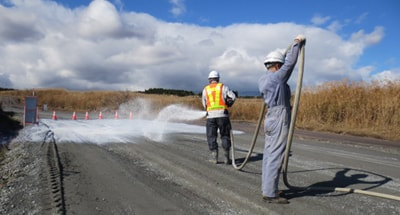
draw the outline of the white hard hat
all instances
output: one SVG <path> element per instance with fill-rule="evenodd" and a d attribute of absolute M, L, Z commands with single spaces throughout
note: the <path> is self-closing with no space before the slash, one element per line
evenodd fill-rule
<path fill-rule="evenodd" d="M 265 61 L 264 62 L 265 65 L 268 64 L 276 62 L 284 63 L 284 54 L 281 52 L 277 50 L 275 51 L 273 51 L 268 54 Z"/>
<path fill-rule="evenodd" d="M 219 72 L 213 70 L 213 71 L 210 72 L 208 77 L 209 79 L 212 78 L 220 78 L 220 76 Z"/>

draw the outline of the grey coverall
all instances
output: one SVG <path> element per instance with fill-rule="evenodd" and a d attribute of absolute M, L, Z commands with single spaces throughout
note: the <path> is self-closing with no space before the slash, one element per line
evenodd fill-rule
<path fill-rule="evenodd" d="M 287 141 L 291 111 L 290 99 L 291 93 L 290 88 L 287 82 L 293 72 L 298 56 L 300 48 L 304 43 L 296 43 L 288 50 L 284 63 L 278 71 L 274 72 L 268 71 L 263 75 L 260 78 L 258 82 L 259 90 L 262 94 L 265 102 L 268 108 L 268 112 L 265 118 L 264 130 L 265 134 L 265 145 L 263 154 L 262 169 L 262 195 L 269 197 L 278 197 L 278 192 L 279 174 Z"/>

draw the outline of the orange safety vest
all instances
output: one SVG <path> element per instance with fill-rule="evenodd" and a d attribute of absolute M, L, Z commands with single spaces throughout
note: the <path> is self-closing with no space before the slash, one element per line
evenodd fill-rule
<path fill-rule="evenodd" d="M 205 87 L 206 95 L 207 95 L 206 100 L 207 111 L 218 110 L 224 110 L 228 108 L 224 100 L 222 92 L 223 84 L 221 83 L 212 83 Z"/>

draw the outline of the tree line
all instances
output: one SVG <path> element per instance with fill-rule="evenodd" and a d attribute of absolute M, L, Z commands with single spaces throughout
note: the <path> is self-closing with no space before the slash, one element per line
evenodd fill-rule
<path fill-rule="evenodd" d="M 142 93 L 149 94 L 159 94 L 174 95 L 183 97 L 184 96 L 191 96 L 195 95 L 195 93 L 191 91 L 183 90 L 173 89 L 155 88 L 149 88 L 151 89 L 147 89 Z"/>

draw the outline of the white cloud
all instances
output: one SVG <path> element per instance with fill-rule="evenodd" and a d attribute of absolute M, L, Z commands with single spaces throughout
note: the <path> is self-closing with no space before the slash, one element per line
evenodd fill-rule
<path fill-rule="evenodd" d="M 351 39 L 353 41 L 359 41 L 366 44 L 367 45 L 373 45 L 379 43 L 382 39 L 384 35 L 384 29 L 382 26 L 379 26 L 375 27 L 373 32 L 369 34 L 365 34 L 364 30 L 359 30 L 359 31 L 352 34 Z"/>
<path fill-rule="evenodd" d="M 71 10 L 53 2 L 36 0 L 14 0 L 14 7 L 0 7 L 0 86 L 19 88 L 60 87 L 71 89 L 143 90 L 154 87 L 172 88 L 199 91 L 207 84 L 207 76 L 210 70 L 215 69 L 221 71 L 222 79 L 230 88 L 241 91 L 257 91 L 257 80 L 265 70 L 262 62 L 269 52 L 278 48 L 285 49 L 299 32 L 307 36 L 304 84 L 308 85 L 346 78 L 357 80 L 368 78 L 373 70 L 365 64 L 360 68 L 353 68 L 367 46 L 381 42 L 385 30 L 379 26 L 371 32 L 357 31 L 347 40 L 332 31 L 314 26 L 307 26 L 290 23 L 258 24 L 237 24 L 224 27 L 205 27 L 189 24 L 164 22 L 144 13 L 118 11 L 113 5 L 104 0 L 94 0 L 88 7 L 81 7 Z M 291 86 L 296 83 L 296 71 L 290 81 Z M 321 20 L 329 21 L 328 16 Z"/>
<path fill-rule="evenodd" d="M 400 80 L 400 69 L 397 69 L 397 72 L 389 70 L 386 70 L 376 74 L 372 75 L 371 78 L 372 80 L 381 81 L 389 81 Z"/>
<path fill-rule="evenodd" d="M 179 16 L 186 12 L 186 8 L 184 2 L 184 0 L 170 0 L 170 2 L 172 5 L 172 9 L 169 11 L 175 16 Z"/>
<path fill-rule="evenodd" d="M 368 14 L 366 11 L 365 13 L 361 14 L 355 21 L 356 24 L 360 24 L 367 18 Z"/>
<path fill-rule="evenodd" d="M 338 21 L 333 21 L 328 27 L 328 29 L 334 32 L 336 32 L 342 29 L 343 27 L 343 25 Z"/>
<path fill-rule="evenodd" d="M 0 43 L 4 40 L 7 41 L 11 40 L 14 41 L 30 41 L 38 39 L 43 36 L 35 23 L 37 22 L 37 18 L 35 14 L 27 14 L 23 11 L 19 10 L 8 9 L 0 6 L 0 18 L 1 22 L 0 29 Z"/>
<path fill-rule="evenodd" d="M 332 18 L 328 16 L 323 17 L 319 15 L 314 15 L 316 16 L 312 17 L 311 22 L 315 25 L 320 25 L 324 24 L 330 20 Z"/>
<path fill-rule="evenodd" d="M 113 5 L 109 2 L 104 0 L 97 0 L 92 2 L 91 2 L 87 9 L 83 11 L 80 17 L 78 25 L 78 31 L 82 36 L 92 38 L 102 37 L 106 37 L 111 36 L 119 32 L 122 26 L 119 15 L 117 11 Z"/>

